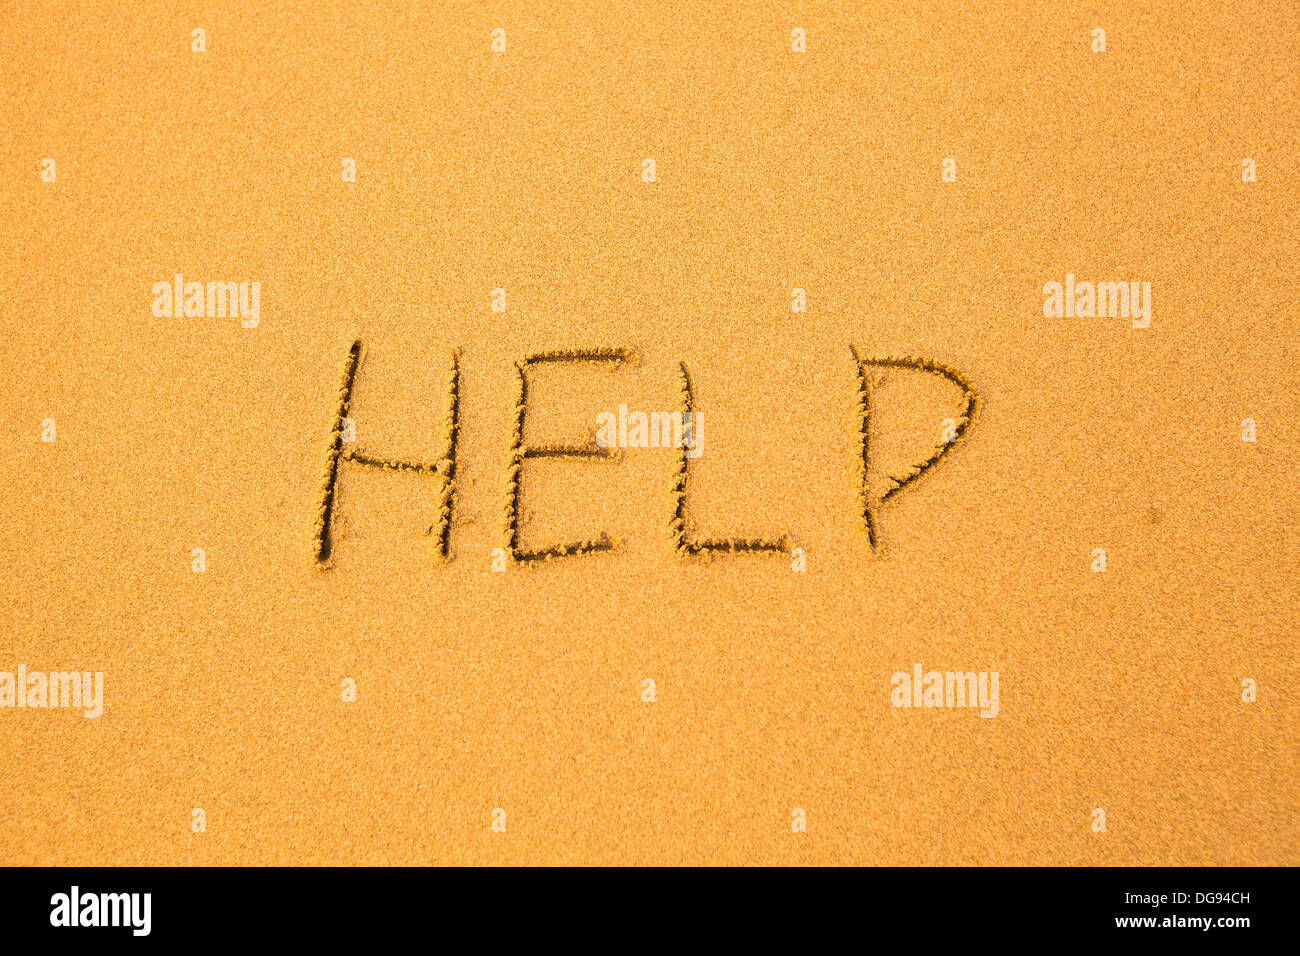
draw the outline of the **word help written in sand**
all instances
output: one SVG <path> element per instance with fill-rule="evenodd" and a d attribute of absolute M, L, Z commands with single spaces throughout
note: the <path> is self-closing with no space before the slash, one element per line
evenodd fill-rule
<path fill-rule="evenodd" d="M 859 496 L 860 516 L 869 550 L 879 548 L 878 509 L 940 462 L 965 434 L 974 418 L 980 401 L 971 383 L 958 370 L 921 358 L 864 358 L 855 347 L 851 348 L 857 372 L 857 422 L 861 451 Z M 456 459 L 460 425 L 461 368 L 458 353 L 452 353 L 449 378 L 444 451 L 438 461 L 412 461 L 373 455 L 361 449 L 344 448 L 351 421 L 348 416 L 356 375 L 363 353 L 362 341 L 355 340 L 347 353 L 342 373 L 313 534 L 315 560 L 319 567 L 328 568 L 333 548 L 332 530 L 341 465 L 346 462 L 370 467 L 427 474 L 439 481 L 437 517 L 430 533 L 436 535 L 440 558 L 451 561 L 450 534 L 456 491 Z M 873 452 L 873 422 L 877 400 L 874 373 L 890 369 L 909 370 L 943 378 L 960 388 L 963 403 L 954 416 L 946 420 L 941 441 L 926 458 L 912 464 L 902 476 L 890 477 L 884 490 L 872 492 L 868 484 Z M 560 350 L 530 354 L 515 363 L 519 392 L 513 411 L 513 439 L 507 471 L 503 551 L 511 560 L 522 563 L 615 550 L 616 544 L 604 533 L 593 539 L 571 541 L 540 548 L 520 546 L 520 481 L 525 462 L 532 457 L 609 459 L 617 452 L 594 440 L 590 443 L 529 445 L 523 441 L 524 427 L 528 412 L 529 369 L 548 363 L 622 363 L 633 358 L 632 349 L 620 348 Z M 692 538 L 686 531 L 690 449 L 683 443 L 671 491 L 675 505 L 666 531 L 676 552 L 685 557 L 722 552 L 760 552 L 789 554 L 794 546 L 786 534 L 778 538 Z M 679 409 L 685 421 L 697 414 L 691 378 L 685 364 L 678 363 Z"/>

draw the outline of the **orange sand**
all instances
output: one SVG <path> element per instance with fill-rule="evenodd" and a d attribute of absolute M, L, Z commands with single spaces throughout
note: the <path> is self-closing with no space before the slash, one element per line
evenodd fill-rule
<path fill-rule="evenodd" d="M 11 3 L 0 15 L 4 391 L 0 668 L 104 671 L 104 715 L 0 708 L 0 864 L 489 863 L 1298 864 L 1296 483 L 1297 27 L 1294 5 L 1223 4 L 546 4 L 529 1 L 262 10 L 267 5 Z M 708 430 L 686 492 L 692 534 L 788 539 L 806 555 L 804 573 L 781 552 L 680 558 L 671 543 L 677 454 L 629 448 L 618 460 L 526 459 L 519 532 L 529 547 L 608 534 L 618 550 L 490 569 L 503 534 L 520 357 L 547 349 L 631 348 L 635 363 L 537 369 L 526 425 L 528 443 L 586 441 L 602 409 L 674 410 L 684 362 Z M 858 383 L 851 345 L 867 357 L 922 356 L 959 370 L 979 393 L 979 414 L 950 455 L 879 509 L 880 551 L 868 549 L 861 518 Z M 458 348 L 463 376 L 449 562 L 438 557 L 439 478 L 340 463 L 332 566 L 314 565 L 313 535 L 344 358 L 356 337 L 365 342 L 351 409 L 361 445 L 380 454 L 436 463 L 444 450 L 450 356 Z M 893 470 L 924 459 L 961 396 L 940 380 L 888 373 L 879 386 L 879 496 Z M 1000 714 L 891 708 L 890 677 L 914 665 L 1001 673 Z M 1042 286 L 1066 275 L 1153 283 L 1154 320 L 1044 318 Z M 175 275 L 261 282 L 261 320 L 154 317 L 151 286 Z M 506 289 L 508 312 L 490 311 L 492 289 Z"/>

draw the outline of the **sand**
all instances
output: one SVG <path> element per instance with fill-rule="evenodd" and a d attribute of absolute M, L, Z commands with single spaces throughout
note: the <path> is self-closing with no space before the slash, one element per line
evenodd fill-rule
<path fill-rule="evenodd" d="M 63 708 L 0 708 L 0 864 L 512 863 L 1251 864 L 1300 862 L 1297 798 L 1295 226 L 1298 194 L 1295 15 L 1289 4 L 988 5 L 536 3 L 529 0 L 328 11 L 325 5 L 173 4 L 95 11 L 73 3 L 18 3 L 0 13 L 6 187 L 0 194 L 5 356 L 0 670 L 103 673 L 103 714 Z M 684 365 L 704 428 L 704 454 L 685 465 L 677 449 L 623 448 L 615 455 L 525 456 L 524 446 L 589 446 L 600 412 L 680 410 Z M 933 670 L 999 673 L 999 711 L 891 706 L 891 676 Z M 1077 280 L 1152 283 L 1152 318 L 1044 316 L 1044 283 Z M 155 289 L 180 273 L 190 282 L 259 282 L 258 318 L 154 313 Z M 626 349 L 627 361 L 532 364 L 521 436 L 518 363 L 543 352 Z M 967 423 L 961 386 L 923 370 L 856 363 L 919 358 L 961 374 L 977 401 Z M 358 340 L 349 443 L 336 438 L 341 374 Z M 317 560 L 323 487 L 336 464 L 329 561 Z M 458 372 L 454 486 L 445 486 L 453 354 Z M 586 540 L 610 546 L 534 561 L 521 554 Z M 862 492 L 863 381 L 872 397 L 865 504 Z M 680 546 L 730 538 L 774 545 L 735 553 Z M 939 449 L 943 458 L 896 494 L 884 495 Z M 355 451 L 421 468 L 368 467 Z"/>

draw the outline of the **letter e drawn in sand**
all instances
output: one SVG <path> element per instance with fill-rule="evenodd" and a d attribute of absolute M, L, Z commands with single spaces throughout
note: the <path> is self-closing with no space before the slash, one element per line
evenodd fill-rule
<path fill-rule="evenodd" d="M 603 531 L 598 538 L 539 548 L 522 548 L 519 543 L 519 502 L 523 462 L 529 458 L 551 457 L 610 459 L 617 458 L 617 452 L 600 446 L 593 441 L 588 444 L 558 444 L 528 445 L 523 441 L 529 383 L 527 373 L 529 366 L 546 363 L 621 362 L 633 360 L 636 354 L 627 348 L 594 348 L 550 351 L 529 355 L 515 363 L 519 382 L 519 396 L 514 411 L 514 428 L 507 482 L 507 497 L 504 519 L 506 550 L 513 561 L 526 562 L 615 550 L 614 541 Z"/>

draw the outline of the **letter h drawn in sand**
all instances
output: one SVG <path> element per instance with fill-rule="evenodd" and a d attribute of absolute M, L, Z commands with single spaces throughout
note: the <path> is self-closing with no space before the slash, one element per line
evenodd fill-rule
<path fill-rule="evenodd" d="M 416 462 L 377 456 L 359 448 L 344 448 L 344 433 L 356 376 L 364 351 L 359 338 L 351 345 L 339 384 L 337 405 L 315 526 L 314 540 L 315 560 L 320 567 L 329 567 L 333 544 L 333 526 L 336 509 L 337 485 L 341 462 L 348 461 L 365 466 L 397 471 L 407 471 L 440 476 L 441 482 L 437 506 L 438 518 L 430 533 L 436 532 L 438 555 L 445 560 L 450 560 L 450 532 L 455 490 L 455 468 L 459 423 L 460 370 L 458 353 L 453 350 L 449 380 L 450 397 L 445 425 L 447 437 L 444 456 L 437 462 Z"/>

